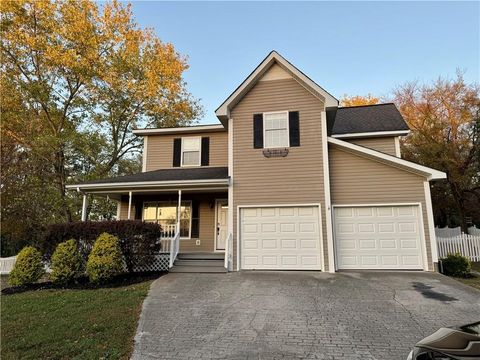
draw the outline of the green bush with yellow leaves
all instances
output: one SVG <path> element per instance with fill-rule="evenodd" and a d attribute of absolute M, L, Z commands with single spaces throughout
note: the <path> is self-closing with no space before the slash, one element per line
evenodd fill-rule
<path fill-rule="evenodd" d="M 36 283 L 45 273 L 44 265 L 42 261 L 40 252 L 35 248 L 31 246 L 25 247 L 18 253 L 15 264 L 9 275 L 9 284 L 13 286 L 22 286 Z"/>
<path fill-rule="evenodd" d="M 84 264 L 76 242 L 73 238 L 59 244 L 56 249 L 51 258 L 51 267 L 52 271 L 50 277 L 53 282 L 58 284 L 65 285 L 74 281 L 83 273 Z"/>
<path fill-rule="evenodd" d="M 120 248 L 119 241 L 117 237 L 107 233 L 102 233 L 96 240 L 88 258 L 86 269 L 87 274 L 91 282 L 96 283 L 105 283 L 123 272 L 123 264 L 122 253 Z"/>

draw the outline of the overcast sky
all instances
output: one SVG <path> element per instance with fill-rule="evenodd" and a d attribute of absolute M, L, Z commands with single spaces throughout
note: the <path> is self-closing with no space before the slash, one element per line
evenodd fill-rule
<path fill-rule="evenodd" d="M 187 56 L 190 68 L 185 74 L 189 91 L 200 100 L 206 111 L 201 123 L 217 123 L 214 111 L 271 50 L 276 50 L 320 85 L 339 99 L 345 94 L 356 95 L 372 94 L 376 96 L 387 96 L 395 86 L 412 80 L 431 81 L 439 77 L 454 77 L 457 69 L 465 71 L 465 79 L 469 82 L 479 81 L 480 25 L 480 2 L 224 2 L 184 2 L 134 1 L 133 8 L 136 20 L 143 27 L 152 27 L 163 41 L 172 43 L 180 53 Z"/>

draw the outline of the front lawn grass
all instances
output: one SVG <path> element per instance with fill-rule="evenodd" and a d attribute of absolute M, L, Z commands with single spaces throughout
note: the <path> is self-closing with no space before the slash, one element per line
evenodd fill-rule
<path fill-rule="evenodd" d="M 453 278 L 465 284 L 480 290 L 480 276 L 475 274 L 472 274 L 471 277 L 467 278 Z"/>
<path fill-rule="evenodd" d="M 3 295 L 1 301 L 1 360 L 11 359 L 127 359 L 131 354 L 136 327 L 142 304 L 152 281 L 143 279 L 143 281 L 133 284 L 119 285 L 115 287 L 90 289 L 46 289 Z"/>
<path fill-rule="evenodd" d="M 471 276 L 467 278 L 459 278 L 455 277 L 456 280 L 461 282 L 465 284 L 480 290 L 480 275 L 477 274 L 480 273 L 480 262 L 472 262 L 471 266 L 472 270 Z"/>

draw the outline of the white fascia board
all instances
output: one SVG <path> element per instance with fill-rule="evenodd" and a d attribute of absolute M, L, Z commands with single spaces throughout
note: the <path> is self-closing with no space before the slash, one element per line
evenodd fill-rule
<path fill-rule="evenodd" d="M 378 161 L 385 163 L 389 163 L 395 166 L 403 168 L 407 168 L 413 172 L 420 173 L 426 176 L 428 180 L 444 179 L 447 177 L 446 173 L 424 166 L 390 155 L 368 148 L 350 143 L 345 141 L 329 137 L 328 142 L 332 144 L 343 148 L 349 150 L 354 153 L 365 155 L 369 157 L 378 159 Z"/>
<path fill-rule="evenodd" d="M 225 131 L 227 129 L 223 125 L 219 124 L 211 124 L 209 125 L 192 126 L 180 127 L 167 128 L 145 129 L 135 129 L 132 131 L 135 135 L 144 136 L 160 134 L 187 133 L 193 133 L 210 131 L 215 132 L 221 131 Z"/>
<path fill-rule="evenodd" d="M 138 188 L 160 188 L 176 186 L 193 186 L 197 185 L 206 186 L 229 185 L 229 179 L 216 179 L 214 180 L 188 180 L 166 181 L 133 182 L 113 183 L 78 184 L 68 185 L 67 184 L 66 188 L 80 191 L 93 190 L 97 190 L 102 189 L 107 190 L 123 188 L 135 189 Z"/>
<path fill-rule="evenodd" d="M 289 72 L 306 87 L 321 95 L 325 100 L 325 107 L 338 107 L 339 101 L 317 84 L 309 78 L 293 65 L 275 51 L 272 51 L 243 82 L 215 111 L 216 116 L 222 121 L 226 121 L 230 116 L 230 104 L 238 102 L 237 99 L 244 96 L 250 89 L 270 67 L 275 62 Z"/>
<path fill-rule="evenodd" d="M 385 131 L 369 132 L 355 133 L 351 133 L 332 135 L 330 136 L 333 138 L 345 139 L 350 138 L 363 138 L 367 137 L 371 138 L 378 137 L 399 136 L 403 136 L 409 134 L 411 130 L 400 130 L 396 131 Z"/>

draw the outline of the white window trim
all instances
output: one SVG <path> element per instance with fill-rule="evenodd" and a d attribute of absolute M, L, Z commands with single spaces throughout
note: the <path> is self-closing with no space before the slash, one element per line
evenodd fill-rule
<path fill-rule="evenodd" d="M 159 200 L 161 201 L 144 201 L 142 207 L 142 221 L 145 221 L 144 216 L 144 209 L 146 204 L 157 204 L 156 206 L 158 207 L 158 204 L 162 204 L 162 203 L 167 204 L 174 204 L 175 207 L 179 206 L 176 202 L 175 204 L 172 202 L 164 200 Z M 189 236 L 187 237 L 180 237 L 181 240 L 189 240 L 191 239 L 192 221 L 192 209 L 192 200 L 183 200 L 180 202 L 184 203 L 188 203 L 190 208 L 190 217 L 189 232 Z M 150 221 L 152 220 L 148 220 L 146 221 Z"/>
<path fill-rule="evenodd" d="M 290 146 L 289 122 L 289 111 L 274 111 L 272 112 L 266 112 L 262 114 L 263 120 L 263 148 L 267 149 L 282 148 L 289 148 Z M 265 124 L 266 116 L 264 115 L 268 115 L 270 114 L 286 114 L 287 122 L 287 128 L 286 126 L 287 132 L 287 146 L 279 146 L 281 147 L 275 146 L 266 146 L 266 128 Z"/>
<path fill-rule="evenodd" d="M 181 140 L 181 167 L 194 167 L 201 166 L 202 146 L 202 139 L 200 136 L 196 136 L 194 137 L 182 137 Z M 185 138 L 192 139 L 199 139 L 199 159 L 198 164 L 194 165 L 187 165 L 183 164 L 183 159 L 184 159 L 183 155 L 184 151 L 184 139 L 187 139 Z"/>

